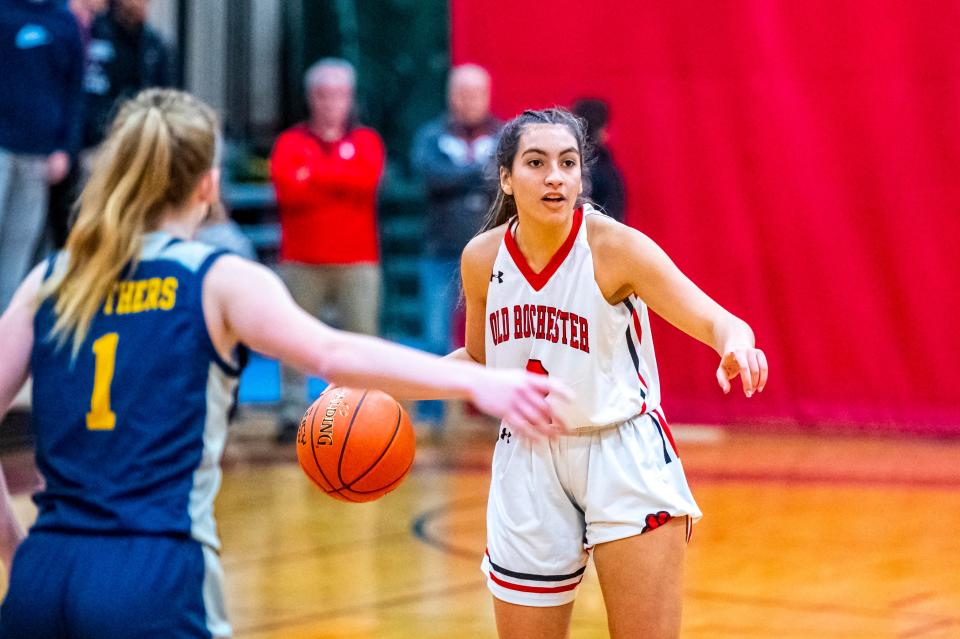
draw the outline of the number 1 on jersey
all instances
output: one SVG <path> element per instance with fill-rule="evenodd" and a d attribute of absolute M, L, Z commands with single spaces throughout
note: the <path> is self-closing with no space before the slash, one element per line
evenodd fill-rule
<path fill-rule="evenodd" d="M 88 430 L 114 430 L 116 423 L 116 414 L 110 409 L 110 391 L 115 370 L 115 363 L 119 337 L 117 333 L 107 333 L 96 340 L 93 344 L 92 349 L 96 358 L 93 389 L 91 399 L 91 408 L 86 417 L 86 425 Z"/>

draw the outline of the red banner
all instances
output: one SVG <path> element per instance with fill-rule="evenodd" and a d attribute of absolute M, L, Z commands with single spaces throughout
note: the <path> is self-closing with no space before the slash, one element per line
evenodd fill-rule
<path fill-rule="evenodd" d="M 611 148 L 627 179 L 629 221 L 659 242 L 690 277 L 720 303 L 752 324 L 771 363 L 771 381 L 763 395 L 750 399 L 722 396 L 714 378 L 717 356 L 662 322 L 654 328 L 667 414 L 673 420 L 719 423 L 753 422 L 960 433 L 960 75 L 960 2 L 861 0 L 786 2 L 766 0 L 639 2 L 555 0 L 547 4 L 501 0 L 451 0 L 453 62 L 477 62 L 493 74 L 494 110 L 506 118 L 525 108 L 564 104 L 585 96 L 606 98 L 611 107 Z"/>

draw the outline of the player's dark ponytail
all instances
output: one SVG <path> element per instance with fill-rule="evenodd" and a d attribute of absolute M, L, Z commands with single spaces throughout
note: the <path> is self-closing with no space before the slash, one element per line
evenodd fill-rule
<path fill-rule="evenodd" d="M 510 172 L 519 147 L 520 138 L 526 126 L 534 124 L 552 124 L 566 126 L 570 131 L 576 141 L 581 158 L 582 176 L 585 180 L 588 165 L 592 151 L 588 144 L 586 136 L 586 124 L 582 119 L 562 108 L 557 107 L 543 110 L 527 110 L 507 123 L 502 130 L 496 152 L 497 195 L 489 210 L 484 224 L 479 233 L 486 231 L 501 225 L 517 215 L 517 211 L 514 197 L 503 192 L 499 185 L 499 176 L 502 171 Z M 583 204 L 579 198 L 575 206 Z"/>

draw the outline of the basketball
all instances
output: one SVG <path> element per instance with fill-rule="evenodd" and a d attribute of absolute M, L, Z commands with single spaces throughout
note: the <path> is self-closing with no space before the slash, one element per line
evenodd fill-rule
<path fill-rule="evenodd" d="M 313 482 L 333 498 L 349 502 L 369 502 L 379 498 L 396 488 L 412 467 L 415 451 L 415 434 L 408 415 L 396 400 L 386 393 L 376 390 L 335 387 L 324 391 L 307 410 L 301 421 L 296 440 L 297 454 L 300 465 Z"/>

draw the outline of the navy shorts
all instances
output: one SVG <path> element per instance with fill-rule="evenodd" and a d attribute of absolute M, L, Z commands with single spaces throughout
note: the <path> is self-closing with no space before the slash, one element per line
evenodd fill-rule
<path fill-rule="evenodd" d="M 0 639 L 160 639 L 210 639 L 203 593 L 205 570 L 204 552 L 200 543 L 192 539 L 141 535 L 106 536 L 34 530 L 18 549 L 12 564 L 9 589 L 0 611 Z"/>

